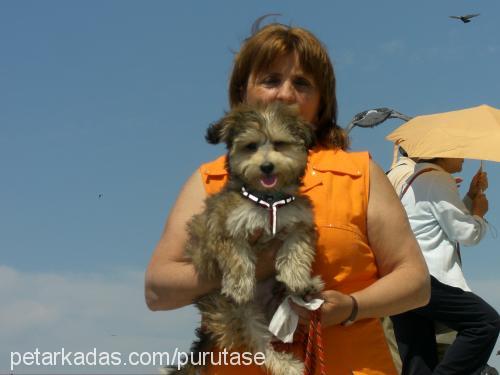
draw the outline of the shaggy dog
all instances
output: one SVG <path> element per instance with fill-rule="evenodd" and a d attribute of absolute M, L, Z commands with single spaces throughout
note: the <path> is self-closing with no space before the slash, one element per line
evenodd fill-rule
<path fill-rule="evenodd" d="M 209 126 L 206 138 L 210 144 L 226 143 L 228 152 L 226 168 L 229 172 L 229 180 L 221 192 L 207 198 L 205 210 L 191 219 L 187 226 L 189 237 L 186 247 L 186 252 L 202 279 L 222 279 L 221 290 L 205 296 L 195 302 L 202 316 L 202 328 L 198 330 L 200 341 L 193 346 L 193 362 L 206 350 L 210 351 L 214 347 L 265 353 L 265 368 L 273 375 L 301 375 L 304 370 L 303 363 L 290 354 L 275 351 L 271 344 L 273 336 L 268 330 L 267 323 L 263 309 L 254 298 L 256 285 L 255 268 L 258 253 L 265 250 L 269 240 L 277 238 L 283 242 L 276 255 L 276 280 L 286 286 L 286 293 L 302 296 L 322 289 L 320 277 L 311 277 L 311 265 L 314 259 L 316 238 L 311 203 L 307 198 L 298 194 L 307 163 L 308 150 L 314 143 L 314 129 L 298 117 L 296 109 L 278 102 L 265 106 L 241 106 L 229 112 L 218 122 Z M 196 367 L 192 363 L 181 370 L 186 374 L 196 374 Z M 256 242 L 251 241 L 257 231 L 264 232 Z"/>

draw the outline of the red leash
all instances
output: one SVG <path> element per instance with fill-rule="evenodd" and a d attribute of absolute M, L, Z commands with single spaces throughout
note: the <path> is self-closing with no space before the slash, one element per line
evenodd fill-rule
<path fill-rule="evenodd" d="M 320 308 L 312 312 L 312 316 L 309 324 L 309 328 L 305 343 L 306 350 L 305 351 L 305 358 L 304 362 L 305 368 L 304 375 L 313 375 L 315 372 L 316 364 L 319 363 L 320 371 L 320 375 L 326 375 L 326 370 L 325 366 L 323 344 L 322 337 L 321 314 Z"/>

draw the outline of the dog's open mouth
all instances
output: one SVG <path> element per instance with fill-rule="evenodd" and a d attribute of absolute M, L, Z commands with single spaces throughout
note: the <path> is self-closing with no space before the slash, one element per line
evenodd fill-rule
<path fill-rule="evenodd" d="M 271 175 L 269 176 L 265 176 L 261 177 L 260 181 L 262 186 L 266 188 L 270 188 L 274 187 L 277 183 L 278 181 L 278 177 L 275 175 Z"/>

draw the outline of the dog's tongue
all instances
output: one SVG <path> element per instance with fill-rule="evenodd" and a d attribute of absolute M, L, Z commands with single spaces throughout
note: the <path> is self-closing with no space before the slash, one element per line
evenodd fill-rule
<path fill-rule="evenodd" d="M 277 176 L 276 175 L 272 175 L 270 176 L 266 176 L 262 177 L 260 181 L 263 186 L 267 188 L 271 188 L 275 186 L 278 180 Z"/>

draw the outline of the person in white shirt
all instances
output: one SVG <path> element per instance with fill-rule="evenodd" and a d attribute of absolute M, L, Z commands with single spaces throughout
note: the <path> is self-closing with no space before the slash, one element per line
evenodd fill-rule
<path fill-rule="evenodd" d="M 431 275 L 431 299 L 427 306 L 392 317 L 394 328 L 403 365 L 402 373 L 415 375 L 438 374 L 480 374 L 486 366 L 489 357 L 494 348 L 500 329 L 500 319 L 496 310 L 471 291 L 462 272 L 459 245 L 472 246 L 480 242 L 487 230 L 487 224 L 483 217 L 488 210 L 488 202 L 483 192 L 488 184 L 486 173 L 479 171 L 473 179 L 467 197 L 461 201 L 455 181 L 451 174 L 462 170 L 463 159 L 447 158 L 437 158 L 425 161 L 421 160 L 416 164 L 414 173 L 408 179 L 400 194 L 402 203 L 406 211 L 413 231 L 419 243 Z M 457 337 L 440 362 L 437 357 L 434 322 L 439 322 L 457 331 Z"/>
<path fill-rule="evenodd" d="M 386 174 L 391 183 L 399 196 L 403 189 L 404 185 L 410 176 L 413 175 L 416 163 L 413 159 L 406 156 L 400 156 L 397 162 Z"/>
<path fill-rule="evenodd" d="M 395 157 L 390 169 L 385 173 L 399 197 L 409 178 L 414 174 L 416 164 L 419 158 L 410 158 L 401 146 L 397 146 L 395 153 L 399 153 L 399 157 Z M 435 327 L 436 333 L 436 340 L 438 360 L 442 359 L 449 346 L 452 344 L 456 337 L 456 332 L 436 321 Z M 402 366 L 391 320 L 388 318 L 383 321 L 385 331 L 387 336 L 387 340 L 393 356 L 395 358 L 395 362 L 400 373 Z M 472 202 L 467 194 L 465 199 L 467 203 Z M 476 182 L 474 186 L 478 183 Z"/>

